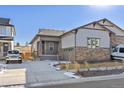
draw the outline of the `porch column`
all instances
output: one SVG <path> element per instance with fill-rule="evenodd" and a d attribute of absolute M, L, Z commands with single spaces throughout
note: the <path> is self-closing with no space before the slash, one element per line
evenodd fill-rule
<path fill-rule="evenodd" d="M 45 40 L 44 45 L 44 55 L 46 55 L 46 51 L 47 47 L 46 49 L 47 45 L 47 42 Z"/>
<path fill-rule="evenodd" d="M 4 43 L 0 42 L 0 56 L 3 56 L 3 44 Z"/>
<path fill-rule="evenodd" d="M 42 42 L 41 40 L 39 44 L 40 44 L 39 47 L 39 52 L 41 57 L 42 55 Z"/>
<path fill-rule="evenodd" d="M 11 50 L 14 50 L 14 41 L 11 41 Z"/>

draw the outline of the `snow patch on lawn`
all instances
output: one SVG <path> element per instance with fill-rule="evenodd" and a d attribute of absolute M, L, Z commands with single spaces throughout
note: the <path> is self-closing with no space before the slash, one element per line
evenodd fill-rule
<path fill-rule="evenodd" d="M 61 68 L 59 67 L 55 67 L 56 70 L 61 70 Z"/>
<path fill-rule="evenodd" d="M 70 72 L 65 72 L 64 75 L 65 75 L 72 78 L 79 79 L 82 77 L 74 74 L 76 73 Z"/>
<path fill-rule="evenodd" d="M 72 62 L 66 61 L 51 61 L 52 62 L 48 65 L 52 65 L 65 64 L 70 63 Z M 50 60 L 48 61 L 50 62 Z"/>
<path fill-rule="evenodd" d="M 0 64 L 0 74 L 3 74 L 6 70 L 6 65 L 4 64 Z"/>
<path fill-rule="evenodd" d="M 72 63 L 68 61 L 51 61 L 51 63 L 49 59 L 50 64 L 49 62 L 49 65 L 57 70 L 61 70 L 61 68 L 60 67 L 56 67 L 56 65 L 63 64 Z"/>
<path fill-rule="evenodd" d="M 63 74 L 71 78 L 79 79 L 85 81 L 96 81 L 105 80 L 118 79 L 124 78 L 124 72 L 119 74 L 113 75 L 109 75 L 101 76 L 87 77 L 83 77 L 76 75 L 74 74 L 76 73 L 70 72 L 66 72 Z"/>

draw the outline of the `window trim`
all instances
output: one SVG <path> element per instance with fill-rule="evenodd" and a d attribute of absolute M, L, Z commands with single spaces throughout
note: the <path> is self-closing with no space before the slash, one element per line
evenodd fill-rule
<path fill-rule="evenodd" d="M 97 47 L 96 46 L 95 44 L 95 48 L 97 48 L 101 47 L 100 46 L 100 42 L 101 38 L 92 37 L 88 37 L 87 40 L 87 48 L 94 48 L 92 47 L 92 43 L 91 45 L 90 43 L 91 47 L 89 47 L 88 39 L 96 39 L 94 40 L 98 39 L 99 41 L 99 46 Z"/>

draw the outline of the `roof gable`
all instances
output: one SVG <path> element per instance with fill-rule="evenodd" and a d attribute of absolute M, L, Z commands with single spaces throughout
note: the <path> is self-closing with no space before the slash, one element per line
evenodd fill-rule
<path fill-rule="evenodd" d="M 117 35 L 124 36 L 124 30 L 112 22 L 105 18 L 98 21 L 98 23 L 102 25 L 108 29 L 112 31 Z"/>
<path fill-rule="evenodd" d="M 124 30 L 109 20 L 105 18 L 103 19 L 89 23 L 85 25 L 75 28 L 63 34 L 64 35 L 68 33 L 73 32 L 78 29 L 83 28 L 95 29 L 100 30 L 100 29 L 104 29 L 110 32 L 111 33 L 116 34 L 114 35 L 124 36 Z"/>
<path fill-rule="evenodd" d="M 68 33 L 73 32 L 78 29 L 85 28 L 83 29 L 87 29 L 100 30 L 105 30 L 111 33 L 116 34 L 114 32 L 104 26 L 99 23 L 97 22 L 99 21 L 95 21 L 90 23 L 89 23 L 85 25 L 75 28 L 63 34 L 64 35 Z"/>

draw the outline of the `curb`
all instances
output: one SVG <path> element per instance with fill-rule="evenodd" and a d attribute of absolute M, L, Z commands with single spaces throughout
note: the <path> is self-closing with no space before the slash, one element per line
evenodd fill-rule
<path fill-rule="evenodd" d="M 25 86 L 29 88 L 40 87 L 45 87 L 54 85 L 65 84 L 74 83 L 78 83 L 92 81 L 97 81 L 106 80 L 119 79 L 124 78 L 124 73 L 120 73 L 122 74 L 113 75 L 99 76 L 93 77 L 89 77 L 77 79 L 73 79 L 73 78 L 65 80 L 56 81 L 43 83 L 36 83 L 28 84 Z"/>

